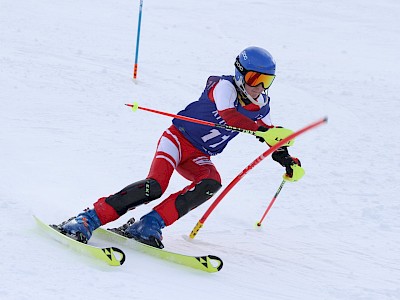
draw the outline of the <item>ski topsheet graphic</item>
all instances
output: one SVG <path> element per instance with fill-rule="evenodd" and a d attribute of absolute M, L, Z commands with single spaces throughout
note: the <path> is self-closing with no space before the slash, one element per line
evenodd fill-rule
<path fill-rule="evenodd" d="M 54 227 L 45 223 L 37 217 L 35 215 L 34 217 L 37 223 L 40 227 L 58 241 L 77 251 L 81 252 L 100 260 L 112 266 L 119 266 L 123 264 L 125 260 L 125 255 L 123 251 L 115 247 L 107 247 L 103 248 L 90 245 L 79 242 L 67 236 L 62 233 L 54 226 Z"/>
<path fill-rule="evenodd" d="M 93 232 L 93 235 L 101 239 L 106 240 L 113 243 L 117 243 L 150 255 L 169 261 L 189 267 L 197 269 L 203 271 L 212 273 L 217 272 L 221 270 L 223 265 L 223 261 L 218 257 L 213 255 L 197 256 L 188 255 L 172 252 L 146 245 L 135 240 L 127 238 L 118 234 L 102 228 L 99 228 Z"/>
<path fill-rule="evenodd" d="M 222 268 L 223 262 L 219 257 L 212 255 L 196 256 L 188 255 L 172 252 L 146 245 L 135 240 L 127 238 L 118 234 L 102 228 L 98 228 L 93 232 L 93 236 L 114 243 L 126 246 L 130 248 L 150 255 L 165 260 L 210 273 L 219 272 Z M 121 266 L 125 261 L 125 253 L 121 250 L 115 247 L 97 247 L 79 242 L 59 231 L 57 226 L 47 224 L 37 217 L 33 216 L 39 227 L 54 239 L 74 250 L 103 261 L 112 266 Z"/>

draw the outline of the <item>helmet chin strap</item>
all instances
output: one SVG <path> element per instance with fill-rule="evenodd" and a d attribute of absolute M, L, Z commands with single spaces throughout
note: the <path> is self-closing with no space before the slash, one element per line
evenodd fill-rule
<path fill-rule="evenodd" d="M 235 79 L 234 79 L 236 84 L 246 97 L 249 100 L 254 104 L 260 107 L 260 108 L 266 105 L 268 103 L 265 101 L 262 103 L 261 103 L 257 101 L 252 97 L 247 92 L 243 83 L 243 77 L 240 78 L 242 79 L 238 82 L 235 77 Z M 267 88 L 267 92 L 268 94 L 268 90 Z"/>
<path fill-rule="evenodd" d="M 244 91 L 243 91 L 246 97 L 254 104 L 260 107 L 260 108 L 264 106 L 267 103 L 260 103 L 257 101 L 247 93 L 247 92 L 244 88 Z"/>

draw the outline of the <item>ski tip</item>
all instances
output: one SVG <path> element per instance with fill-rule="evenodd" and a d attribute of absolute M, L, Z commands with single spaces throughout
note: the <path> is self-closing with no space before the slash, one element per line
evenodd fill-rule
<path fill-rule="evenodd" d="M 207 256 L 201 257 L 197 257 L 197 259 L 200 263 L 202 267 L 206 271 L 210 273 L 213 273 L 218 272 L 222 269 L 223 265 L 223 260 L 218 257 L 213 255 L 209 255 Z"/>
<path fill-rule="evenodd" d="M 114 266 L 120 266 L 125 262 L 126 258 L 126 256 L 124 252 L 118 248 L 114 247 L 111 247 L 107 248 L 102 248 L 102 250 L 107 259 L 106 261 L 109 265 Z"/>
<path fill-rule="evenodd" d="M 217 271 L 220 271 L 221 270 L 223 266 L 223 262 L 222 259 L 219 258 L 219 257 L 211 255 L 209 255 L 209 257 L 212 261 L 213 260 L 218 263 L 217 268 L 216 266 Z"/>

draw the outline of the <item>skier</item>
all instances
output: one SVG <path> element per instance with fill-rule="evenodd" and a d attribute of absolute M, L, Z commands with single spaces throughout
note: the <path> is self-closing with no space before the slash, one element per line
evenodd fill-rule
<path fill-rule="evenodd" d="M 166 190 L 174 170 L 187 179 L 191 181 L 190 185 L 168 197 L 137 222 L 126 224 L 118 228 L 119 233 L 152 246 L 163 248 L 161 229 L 172 224 L 190 211 L 211 198 L 221 187 L 221 177 L 209 158 L 222 152 L 226 146 L 239 132 L 197 124 L 175 118 L 170 126 L 161 136 L 147 177 L 129 185 L 117 193 L 107 197 L 100 198 L 92 207 L 58 226 L 63 232 L 86 244 L 95 229 L 117 219 L 131 209 L 161 197 Z M 205 89 L 199 99 L 190 104 L 177 114 L 259 132 L 262 137 L 257 137 L 262 143 L 270 130 L 275 127 L 271 124 L 268 90 L 275 77 L 275 61 L 269 52 L 259 47 L 247 47 L 235 58 L 235 76 L 212 76 L 208 78 Z M 283 166 L 288 180 L 297 181 L 305 174 L 298 159 L 290 156 L 286 147 L 282 147 L 273 153 L 272 158 Z"/>

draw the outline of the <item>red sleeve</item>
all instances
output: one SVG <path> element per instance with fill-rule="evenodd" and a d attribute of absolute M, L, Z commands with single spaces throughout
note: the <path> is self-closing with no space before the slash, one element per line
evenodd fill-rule
<path fill-rule="evenodd" d="M 220 111 L 218 111 L 219 115 L 226 121 L 227 125 L 231 126 L 245 129 L 254 131 L 258 131 L 257 130 L 259 126 L 258 124 L 249 118 L 241 114 L 234 108 L 230 108 Z"/>
<path fill-rule="evenodd" d="M 265 124 L 262 120 L 257 120 L 256 122 L 258 126 L 262 126 L 268 128 L 274 128 L 274 125 L 269 125 Z"/>

